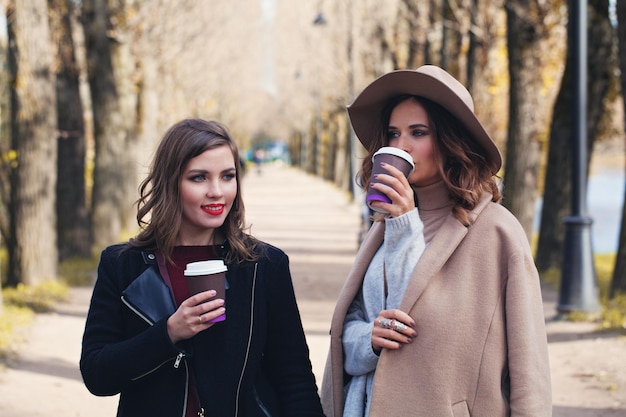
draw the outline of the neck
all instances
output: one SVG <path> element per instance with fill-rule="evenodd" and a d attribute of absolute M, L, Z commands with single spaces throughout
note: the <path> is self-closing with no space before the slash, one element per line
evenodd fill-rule
<path fill-rule="evenodd" d="M 223 241 L 222 233 L 216 229 L 208 237 L 204 236 L 183 236 L 179 235 L 176 241 L 176 246 L 213 246 L 221 244 Z"/>
<path fill-rule="evenodd" d="M 422 187 L 413 187 L 418 199 L 418 207 L 420 212 L 440 209 L 446 207 L 450 207 L 454 204 L 450 198 L 448 189 L 442 180 L 433 184 Z"/>
<path fill-rule="evenodd" d="M 453 202 L 450 198 L 448 189 L 443 181 L 438 182 L 424 187 L 414 187 L 418 200 L 418 206 L 420 217 L 424 224 L 424 239 L 428 245 L 446 219 L 450 214 L 453 204 Z"/>

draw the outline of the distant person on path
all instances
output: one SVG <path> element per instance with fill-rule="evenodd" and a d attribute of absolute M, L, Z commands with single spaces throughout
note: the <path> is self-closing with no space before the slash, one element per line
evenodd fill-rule
<path fill-rule="evenodd" d="M 259 176 L 262 172 L 262 165 L 265 155 L 265 151 L 261 148 L 257 148 L 253 153 L 253 161 L 256 167 L 257 173 Z"/>
<path fill-rule="evenodd" d="M 551 415 L 551 380 L 540 282 L 525 233 L 513 215 L 498 203 L 502 196 L 494 178 L 503 164 L 500 152 L 475 115 L 472 98 L 465 87 L 440 67 L 426 65 L 414 70 L 397 70 L 383 75 L 367 86 L 347 109 L 356 134 L 369 153 L 362 166 L 360 179 L 366 191 L 370 185 L 373 154 L 384 145 L 399 148 L 412 155 L 415 166 L 407 180 L 400 171 L 384 163 L 388 173 L 377 178 L 384 183 L 372 186 L 389 196 L 391 203 L 377 202 L 373 205 L 390 211 L 389 216 L 379 214 L 360 248 L 351 271 L 338 298 L 331 326 L 331 345 L 322 386 L 322 401 L 327 417 L 355 416 L 386 417 L 426 416 L 542 417 Z"/>
<path fill-rule="evenodd" d="M 236 146 L 225 127 L 216 122 L 189 118 L 176 124 L 166 132 L 159 145 L 148 176 L 141 184 L 137 218 L 142 231 L 127 243 L 112 246 L 103 250 L 84 332 L 80 367 L 85 384 L 93 394 L 103 396 L 120 394 L 118 417 L 229 416 L 323 417 L 322 410 L 292 284 L 288 258 L 283 251 L 258 240 L 244 232 L 244 207 L 240 190 L 240 165 Z M 222 258 L 227 266 L 226 278 L 228 285 L 225 299 L 207 300 L 215 295 L 213 289 L 191 296 L 184 270 L 187 263 Z M 227 320 L 215 323 L 209 322 L 225 312 Z"/>

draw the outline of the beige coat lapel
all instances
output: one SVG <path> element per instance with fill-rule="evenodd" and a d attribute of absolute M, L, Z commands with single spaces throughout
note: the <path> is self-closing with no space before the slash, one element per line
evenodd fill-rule
<path fill-rule="evenodd" d="M 468 227 L 465 226 L 455 217 L 451 213 L 444 222 L 440 229 L 427 247 L 417 264 L 406 289 L 399 308 L 403 311 L 409 313 L 425 289 L 429 282 L 449 259 L 468 232 Z M 473 223 L 479 214 L 487 205 L 491 200 L 492 195 L 486 192 L 482 199 L 470 214 L 470 222 Z"/>
<path fill-rule="evenodd" d="M 450 215 L 427 247 L 417 264 L 406 289 L 400 305 L 400 310 L 409 312 L 417 301 L 425 289 L 428 283 L 447 261 L 467 233 L 467 227 L 461 224 L 457 219 Z"/>

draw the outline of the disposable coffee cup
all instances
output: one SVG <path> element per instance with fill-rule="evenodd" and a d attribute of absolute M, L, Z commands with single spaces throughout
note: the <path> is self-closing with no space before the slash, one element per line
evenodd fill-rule
<path fill-rule="evenodd" d="M 227 268 L 222 260 L 210 260 L 197 262 L 187 263 L 184 274 L 188 279 L 189 290 L 192 295 L 209 290 L 216 290 L 216 296 L 208 300 L 219 299 L 225 299 L 225 275 Z M 219 322 L 227 319 L 224 314 L 208 322 Z"/>
<path fill-rule="evenodd" d="M 372 156 L 373 167 L 370 185 L 379 182 L 375 177 L 379 174 L 388 174 L 390 173 L 381 166 L 382 163 L 386 163 L 395 167 L 402 171 L 406 178 L 414 170 L 414 164 L 410 154 L 398 148 L 392 147 L 382 147 Z M 379 201 L 391 203 L 390 198 L 383 193 L 370 187 L 367 192 L 366 201 L 369 208 L 375 211 L 387 214 L 388 211 L 375 207 L 370 204 L 375 201 Z"/>

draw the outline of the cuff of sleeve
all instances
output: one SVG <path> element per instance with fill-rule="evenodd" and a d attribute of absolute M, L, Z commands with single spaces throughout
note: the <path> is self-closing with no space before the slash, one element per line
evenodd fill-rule
<path fill-rule="evenodd" d="M 351 332 L 344 332 L 343 339 L 344 352 L 346 355 L 344 363 L 344 368 L 347 373 L 351 375 L 363 375 L 375 370 L 379 358 L 374 351 L 371 344 L 371 334 L 374 323 L 362 323 L 358 324 L 357 328 L 353 328 Z"/>
<path fill-rule="evenodd" d="M 376 354 L 371 344 L 371 336 L 366 340 L 369 344 L 370 348 L 365 350 L 364 352 L 364 356 L 362 359 L 367 365 L 367 366 L 372 369 L 376 369 L 375 368 L 379 359 L 379 354 Z M 373 331 L 373 323 L 371 323 L 370 332 L 369 334 L 371 335 L 371 331 Z"/>
<path fill-rule="evenodd" d="M 422 226 L 422 222 L 419 216 L 418 208 L 412 210 L 397 217 L 389 217 L 385 219 L 385 230 L 386 234 L 389 233 L 397 234 L 398 233 L 406 233 L 408 229 L 408 231 L 413 231 L 418 232 Z"/>

